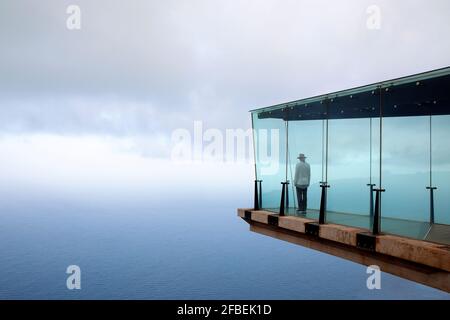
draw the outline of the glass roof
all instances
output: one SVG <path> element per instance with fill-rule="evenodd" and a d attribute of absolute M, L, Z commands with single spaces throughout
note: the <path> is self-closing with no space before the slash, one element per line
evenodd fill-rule
<path fill-rule="evenodd" d="M 431 71 L 409 76 L 336 92 L 253 110 L 250 112 L 258 114 L 258 118 L 278 118 L 286 120 L 306 120 L 352 118 L 378 117 L 382 114 L 385 117 L 431 115 L 450 114 L 450 67 Z"/>

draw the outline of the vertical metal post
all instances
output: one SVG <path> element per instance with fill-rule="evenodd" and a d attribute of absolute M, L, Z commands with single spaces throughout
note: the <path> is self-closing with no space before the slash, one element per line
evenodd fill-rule
<path fill-rule="evenodd" d="M 382 149 L 383 115 L 383 103 L 382 94 L 383 96 L 382 86 L 379 86 L 378 90 L 379 96 L 379 188 L 371 190 L 376 191 L 374 212 L 372 222 L 372 234 L 376 235 L 380 234 L 381 230 L 381 193 L 385 191 L 385 189 L 382 189 Z"/>
<path fill-rule="evenodd" d="M 380 85 L 379 90 L 379 105 L 380 110 L 379 131 L 379 188 L 381 191 L 382 187 L 382 146 L 383 142 L 382 138 L 383 132 L 383 107 L 382 92 L 382 88 Z M 381 209 L 381 199 L 379 199 L 380 203 L 380 208 L 378 209 Z"/>
<path fill-rule="evenodd" d="M 379 129 L 379 189 L 372 189 L 376 192 L 374 213 L 372 225 L 372 233 L 377 236 L 381 231 L 381 193 L 386 191 L 382 187 L 382 145 L 383 139 L 382 141 L 383 129 L 383 111 L 382 86 L 379 86 L 379 106 L 380 110 Z"/>
<path fill-rule="evenodd" d="M 285 214 L 285 195 L 287 187 L 288 182 L 281 182 L 282 186 L 281 200 L 280 205 L 280 209 L 279 214 L 280 216 L 284 216 Z"/>
<path fill-rule="evenodd" d="M 373 193 L 375 184 L 372 183 L 372 162 L 373 157 L 372 152 L 373 152 L 372 147 L 373 140 L 372 133 L 372 118 L 370 118 L 369 123 L 369 131 L 370 129 L 369 136 L 369 140 L 370 138 L 369 145 L 370 148 L 369 153 L 369 160 L 370 158 L 369 167 L 369 183 L 366 185 L 369 186 L 369 193 L 370 191 L 369 198 L 370 203 L 369 206 L 369 219 L 370 229 L 372 229 L 373 225 L 374 208 L 373 197 Z"/>
<path fill-rule="evenodd" d="M 374 188 L 375 184 L 372 184 L 370 183 L 366 185 L 370 187 L 369 192 L 370 190 L 369 200 L 370 202 L 369 207 L 370 225 L 371 229 L 373 226 L 374 209 L 373 196 Z"/>
<path fill-rule="evenodd" d="M 258 180 L 255 180 L 254 185 L 254 210 L 260 210 L 260 201 L 258 193 Z"/>
<path fill-rule="evenodd" d="M 328 145 L 328 134 L 329 130 L 328 119 L 326 119 L 326 135 L 325 144 L 326 142 L 325 149 L 325 183 L 329 182 L 328 181 Z M 328 106 L 327 108 L 327 115 L 328 113 Z"/>
<path fill-rule="evenodd" d="M 259 207 L 261 210 L 262 206 L 262 180 L 258 180 L 259 186 Z"/>
<path fill-rule="evenodd" d="M 432 172 L 432 120 L 432 116 L 430 112 L 429 123 L 429 149 L 430 147 L 429 154 L 429 186 L 425 188 L 429 190 L 430 190 L 430 224 L 434 224 L 435 220 L 434 209 L 434 192 L 437 188 L 438 187 L 433 187 Z"/>
<path fill-rule="evenodd" d="M 372 232 L 374 235 L 378 235 L 380 232 L 380 223 L 381 225 L 380 216 L 380 192 L 377 188 L 376 193 L 376 197 L 374 217 L 372 224 Z"/>
<path fill-rule="evenodd" d="M 290 184 L 289 181 L 286 181 L 286 188 L 285 186 L 286 190 L 286 211 L 287 209 L 289 213 L 289 189 L 288 185 Z"/>
<path fill-rule="evenodd" d="M 373 222 L 372 232 L 375 236 L 376 235 L 380 234 L 381 228 L 381 193 L 385 191 L 384 189 L 374 189 L 375 193 L 376 191 L 375 208 Z"/>
<path fill-rule="evenodd" d="M 329 107 L 330 101 L 328 97 L 325 102 L 326 114 L 327 118 L 325 121 L 323 129 L 325 129 L 324 136 L 325 144 L 324 148 L 325 152 L 325 179 L 320 182 L 320 187 L 322 188 L 321 195 L 319 215 L 319 224 L 325 224 L 326 222 L 327 199 L 327 188 L 329 188 L 328 181 L 328 140 L 329 124 L 328 119 Z"/>
<path fill-rule="evenodd" d="M 255 130 L 254 117 L 252 113 L 251 117 L 252 127 L 252 139 L 254 151 L 254 172 L 255 176 L 254 197 L 254 209 L 256 210 L 260 210 L 261 208 L 261 202 L 260 198 L 258 194 L 258 180 L 257 159 L 257 141 L 256 137 L 257 131 Z"/>
<path fill-rule="evenodd" d="M 327 196 L 327 188 L 331 187 L 325 182 L 320 182 L 320 187 L 322 188 L 320 205 L 319 218 L 319 224 L 325 224 L 326 222 L 326 216 Z"/>
<path fill-rule="evenodd" d="M 438 189 L 436 188 L 438 187 L 434 187 L 430 186 L 431 187 L 426 187 L 426 189 L 430 190 L 430 224 L 434 224 L 435 220 L 434 213 L 434 190 Z"/>
<path fill-rule="evenodd" d="M 374 218 L 372 224 L 372 233 L 375 235 L 379 234 L 380 232 L 380 209 L 379 197 L 380 193 L 377 189 L 376 191 L 376 194 Z"/>
<path fill-rule="evenodd" d="M 322 120 L 322 137 L 321 142 L 322 146 L 321 150 L 322 154 L 322 168 L 321 166 L 322 172 L 321 181 L 324 181 L 325 179 L 325 173 L 324 175 L 325 169 L 325 120 Z"/>
<path fill-rule="evenodd" d="M 289 121 L 285 119 L 285 128 L 286 132 L 285 136 L 286 140 L 285 147 L 286 150 L 285 155 L 285 183 L 284 187 L 285 191 L 285 207 L 288 211 L 289 209 L 289 194 L 288 183 L 289 185 L 288 176 L 288 172 L 289 152 Z M 288 110 L 290 109 L 287 109 L 286 113 L 290 112 Z M 288 120 L 288 116 L 286 114 L 286 116 Z"/>

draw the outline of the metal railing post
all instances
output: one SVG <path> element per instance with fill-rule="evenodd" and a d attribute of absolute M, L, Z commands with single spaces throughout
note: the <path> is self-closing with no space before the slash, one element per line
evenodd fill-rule
<path fill-rule="evenodd" d="M 373 222 L 372 232 L 375 236 L 376 235 L 380 234 L 381 230 L 381 193 L 385 191 L 385 189 L 378 188 L 380 189 L 374 189 L 375 193 L 376 191 L 375 208 Z"/>
<path fill-rule="evenodd" d="M 370 227 L 372 230 L 373 224 L 374 211 L 373 194 L 375 184 L 370 184 L 370 183 L 366 185 L 370 187 L 369 191 L 370 189 L 369 201 L 370 199 L 369 211 L 369 215 Z"/>
<path fill-rule="evenodd" d="M 430 224 L 434 224 L 434 190 L 438 189 L 436 188 L 438 187 L 434 187 L 430 186 L 431 187 L 426 187 L 426 189 L 430 190 Z"/>
<path fill-rule="evenodd" d="M 254 185 L 254 210 L 260 210 L 260 202 L 258 192 L 258 180 L 255 180 Z"/>
<path fill-rule="evenodd" d="M 258 180 L 259 186 L 259 208 L 262 209 L 262 182 L 263 182 L 262 180 Z"/>
<path fill-rule="evenodd" d="M 319 220 L 319 224 L 325 224 L 326 222 L 326 216 L 327 196 L 327 188 L 331 187 L 325 182 L 320 182 L 320 187 L 322 188 L 320 205 Z"/>
<path fill-rule="evenodd" d="M 280 216 L 284 216 L 285 214 L 285 206 L 286 198 L 285 196 L 288 182 L 281 182 L 282 186 L 281 200 L 279 214 Z"/>

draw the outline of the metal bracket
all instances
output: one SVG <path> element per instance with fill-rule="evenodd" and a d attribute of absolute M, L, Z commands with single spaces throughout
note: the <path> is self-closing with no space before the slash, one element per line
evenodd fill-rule
<path fill-rule="evenodd" d="M 376 248 L 376 236 L 370 233 L 357 233 L 356 238 L 356 245 L 358 248 L 374 252 Z"/>
<path fill-rule="evenodd" d="M 252 212 L 250 211 L 245 211 L 244 214 L 244 219 L 247 220 L 251 220 L 252 214 Z"/>
<path fill-rule="evenodd" d="M 279 223 L 279 219 L 277 215 L 268 215 L 268 224 L 272 226 L 277 226 L 278 228 Z"/>
<path fill-rule="evenodd" d="M 312 222 L 310 223 L 305 223 L 305 233 L 312 236 L 319 237 L 320 226 L 318 223 Z"/>

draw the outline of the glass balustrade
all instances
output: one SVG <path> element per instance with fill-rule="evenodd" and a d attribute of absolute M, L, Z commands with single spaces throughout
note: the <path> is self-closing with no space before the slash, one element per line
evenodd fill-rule
<path fill-rule="evenodd" d="M 324 222 L 340 224 L 376 231 L 449 244 L 450 236 L 450 67 L 439 70 L 319 96 L 252 111 L 254 134 L 256 180 L 260 181 L 261 194 L 260 203 L 263 209 L 278 213 L 283 202 L 284 214 L 303 216 L 319 221 L 321 205 Z M 286 187 L 284 197 L 282 201 L 283 182 Z"/>

